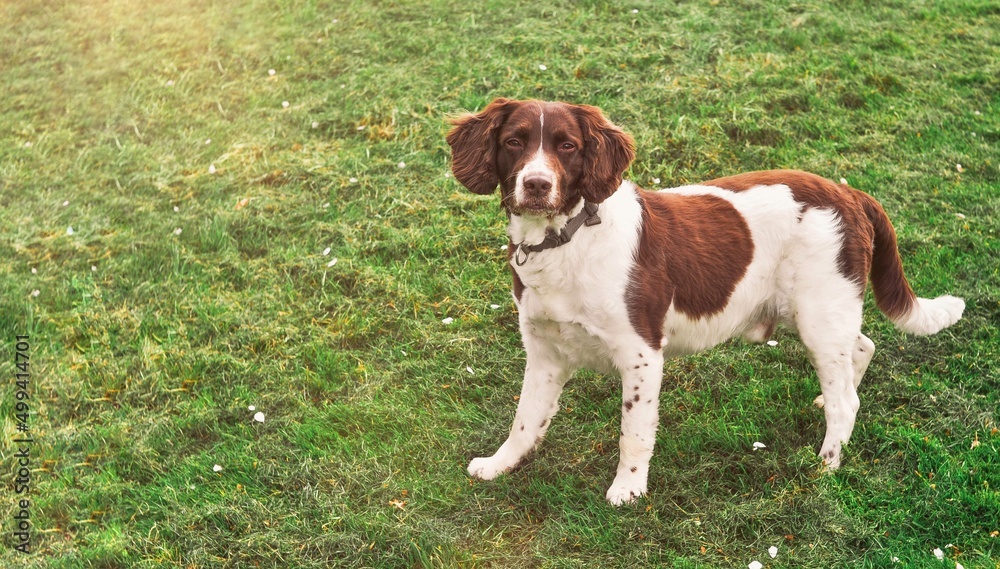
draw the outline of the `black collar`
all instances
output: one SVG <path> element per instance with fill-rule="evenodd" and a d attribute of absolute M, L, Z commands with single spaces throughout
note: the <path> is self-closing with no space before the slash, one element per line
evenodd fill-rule
<path fill-rule="evenodd" d="M 580 227 L 600 224 L 601 220 L 598 214 L 599 205 L 585 200 L 583 208 L 577 215 L 570 219 L 562 229 L 557 233 L 551 230 L 547 230 L 545 239 L 540 244 L 532 245 L 518 244 L 513 256 L 516 264 L 521 267 L 527 262 L 529 254 L 538 252 L 558 247 L 569 242 Z"/>

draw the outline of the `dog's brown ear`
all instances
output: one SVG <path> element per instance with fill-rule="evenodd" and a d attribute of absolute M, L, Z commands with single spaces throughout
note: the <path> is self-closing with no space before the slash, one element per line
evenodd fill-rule
<path fill-rule="evenodd" d="M 519 102 L 498 97 L 477 114 L 467 114 L 450 120 L 454 126 L 447 135 L 446 139 L 452 150 L 452 170 L 457 180 L 472 192 L 479 194 L 489 194 L 495 190 L 499 182 L 496 165 L 497 138 L 499 129 Z"/>
<path fill-rule="evenodd" d="M 573 107 L 584 137 L 584 172 L 581 181 L 581 193 L 585 199 L 594 203 L 601 203 L 616 191 L 622 182 L 624 172 L 635 157 L 633 138 L 606 119 L 599 108 L 583 105 Z"/>

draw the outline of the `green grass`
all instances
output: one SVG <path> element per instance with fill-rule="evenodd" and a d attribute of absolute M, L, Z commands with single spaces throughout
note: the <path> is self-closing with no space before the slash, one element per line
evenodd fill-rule
<path fill-rule="evenodd" d="M 744 567 L 755 558 L 768 567 L 1000 567 L 1000 285 L 1000 5 L 994 0 L 775 2 L 744 0 L 656 2 L 423 2 L 25 0 L 0 3 L 0 334 L 2 567 Z M 801 168 L 849 183 L 878 197 L 894 220 L 910 281 L 923 297 L 949 293 L 967 298 L 967 314 L 956 326 L 930 338 L 905 337 L 869 305 L 864 326 L 878 349 L 861 389 L 862 411 L 842 470 L 822 476 L 815 455 L 823 432 L 822 413 L 810 406 L 818 388 L 801 346 L 785 332 L 776 347 L 732 343 L 704 355 L 668 361 L 649 496 L 618 510 L 603 501 L 617 458 L 616 378 L 581 372 L 570 384 L 547 440 L 523 468 L 491 483 L 471 482 L 464 469 L 470 458 L 493 451 L 507 434 L 524 365 L 503 257 L 504 219 L 494 197 L 473 197 L 448 176 L 447 116 L 481 107 L 496 96 L 556 99 L 598 105 L 637 139 L 638 157 L 628 176 L 646 187 L 664 187 L 765 167 Z M 32 555 L 13 552 L 14 336 L 32 337 Z M 267 415 L 255 423 L 249 405 Z"/>

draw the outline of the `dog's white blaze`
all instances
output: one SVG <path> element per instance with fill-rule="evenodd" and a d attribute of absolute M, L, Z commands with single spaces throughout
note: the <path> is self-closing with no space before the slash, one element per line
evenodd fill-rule
<path fill-rule="evenodd" d="M 547 197 L 548 204 L 554 208 L 557 204 L 557 198 L 559 190 L 557 177 L 549 164 L 548 158 L 544 151 L 544 112 L 540 112 L 539 116 L 540 128 L 540 136 L 539 145 L 534 156 L 519 173 L 516 179 L 514 196 L 516 202 L 523 203 L 526 198 L 523 181 L 530 176 L 539 176 L 547 178 L 553 186 Z"/>

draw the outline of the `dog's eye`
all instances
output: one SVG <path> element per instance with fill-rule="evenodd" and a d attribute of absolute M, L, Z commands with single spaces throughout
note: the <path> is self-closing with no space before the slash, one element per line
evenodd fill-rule
<path fill-rule="evenodd" d="M 509 148 L 513 149 L 517 149 L 522 146 L 520 140 L 512 138 L 505 141 L 505 145 Z"/>
<path fill-rule="evenodd" d="M 572 151 L 576 149 L 577 148 L 576 144 L 575 144 L 571 142 L 565 142 L 560 145 L 560 150 L 565 151 Z"/>

